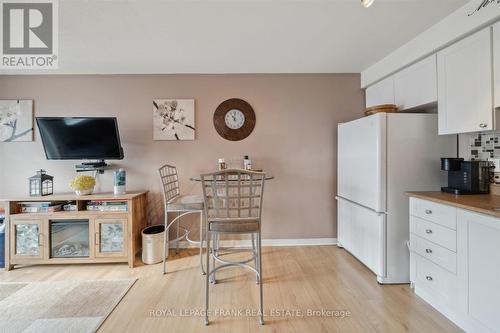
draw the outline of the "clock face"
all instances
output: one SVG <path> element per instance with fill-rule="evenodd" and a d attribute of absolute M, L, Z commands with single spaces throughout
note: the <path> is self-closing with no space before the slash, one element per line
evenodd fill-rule
<path fill-rule="evenodd" d="M 245 121 L 245 118 L 244 113 L 237 109 L 231 109 L 226 113 L 225 118 L 225 125 L 231 129 L 236 130 L 240 128 L 244 125 Z"/>
<path fill-rule="evenodd" d="M 215 128 L 219 135 L 228 140 L 235 141 L 239 141 L 244 139 L 250 135 L 255 127 L 256 121 L 255 112 L 249 103 L 241 99 L 235 98 L 231 98 L 221 103 L 214 112 L 213 120 Z"/>

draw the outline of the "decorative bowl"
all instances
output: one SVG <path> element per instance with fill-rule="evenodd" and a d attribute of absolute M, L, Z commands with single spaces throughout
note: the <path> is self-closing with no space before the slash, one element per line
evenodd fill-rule
<path fill-rule="evenodd" d="M 93 187 L 89 189 L 79 190 L 75 190 L 76 195 L 80 196 L 89 195 L 93 193 L 94 189 Z"/>
<path fill-rule="evenodd" d="M 71 181 L 69 185 L 75 192 L 78 196 L 88 195 L 92 193 L 96 184 L 95 178 L 87 175 L 78 175 Z"/>

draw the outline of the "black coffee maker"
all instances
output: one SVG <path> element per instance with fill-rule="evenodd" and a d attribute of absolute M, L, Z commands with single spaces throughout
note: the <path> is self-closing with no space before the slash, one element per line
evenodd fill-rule
<path fill-rule="evenodd" d="M 441 169 L 448 172 L 448 186 L 441 188 L 442 192 L 457 194 L 485 194 L 489 193 L 490 180 L 492 179 L 494 166 L 488 161 L 466 161 L 462 158 L 441 158 Z"/>

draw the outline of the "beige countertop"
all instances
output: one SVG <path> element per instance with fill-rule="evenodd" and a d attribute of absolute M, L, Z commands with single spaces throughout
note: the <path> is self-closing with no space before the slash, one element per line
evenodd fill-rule
<path fill-rule="evenodd" d="M 500 217 L 500 195 L 487 194 L 469 195 L 457 195 L 436 191 L 430 192 L 407 192 L 408 196 L 422 199 L 452 206 L 472 211 L 497 217 Z"/>

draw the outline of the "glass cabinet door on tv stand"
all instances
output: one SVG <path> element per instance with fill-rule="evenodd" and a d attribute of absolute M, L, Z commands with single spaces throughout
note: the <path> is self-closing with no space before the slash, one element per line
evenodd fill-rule
<path fill-rule="evenodd" d="M 13 241 L 11 244 L 11 249 L 13 257 L 20 259 L 44 259 L 45 250 L 45 246 L 44 242 L 46 241 L 43 230 L 43 224 L 41 220 L 37 219 L 31 220 L 20 220 L 13 222 L 11 230 L 13 234 Z"/>
<path fill-rule="evenodd" d="M 127 218 L 101 218 L 99 219 L 95 219 L 94 223 L 95 235 L 95 254 L 96 258 L 101 257 L 123 257 L 127 256 L 126 228 L 127 224 Z"/>

